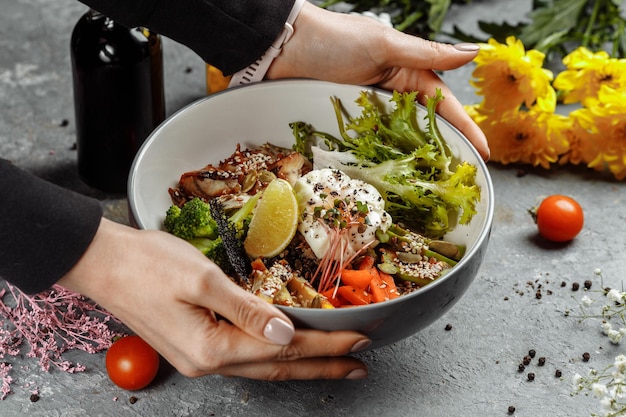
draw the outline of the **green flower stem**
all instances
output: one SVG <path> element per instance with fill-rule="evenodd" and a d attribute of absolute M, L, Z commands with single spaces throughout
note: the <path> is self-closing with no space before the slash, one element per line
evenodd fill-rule
<path fill-rule="evenodd" d="M 582 42 L 582 46 L 588 47 L 592 31 L 598 16 L 601 5 L 607 0 L 596 0 L 598 1 L 593 1 L 594 5 L 593 11 L 589 19 L 587 26 L 584 33 Z"/>

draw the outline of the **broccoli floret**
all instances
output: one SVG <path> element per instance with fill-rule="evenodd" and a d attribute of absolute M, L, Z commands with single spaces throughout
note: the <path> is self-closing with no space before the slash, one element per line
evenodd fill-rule
<path fill-rule="evenodd" d="M 169 208 L 164 221 L 164 225 L 167 231 L 182 239 L 189 240 L 196 237 L 202 237 L 212 239 L 218 238 L 217 226 L 211 215 L 209 205 L 200 198 L 193 198 L 180 207 L 174 205 Z"/>
<path fill-rule="evenodd" d="M 212 239 L 197 237 L 188 241 L 190 243 L 222 269 L 227 275 L 231 275 L 233 272 L 233 268 L 230 261 L 223 241 L 221 237 L 212 240 Z"/>
<path fill-rule="evenodd" d="M 199 198 L 194 198 L 180 207 L 173 205 L 167 210 L 164 222 L 164 227 L 168 232 L 189 242 L 219 266 L 226 273 L 230 275 L 234 270 L 228 252 L 228 247 L 233 245 L 226 245 L 219 231 L 218 225 L 211 213 L 210 204 Z M 227 220 L 235 232 L 235 238 L 241 240 L 245 238 L 253 210 L 259 197 L 257 195 L 250 198 L 244 205 L 229 216 Z"/>
<path fill-rule="evenodd" d="M 181 210 L 179 206 L 173 205 L 166 211 L 166 216 L 164 220 L 164 227 L 168 232 L 173 233 L 173 231 L 180 215 Z"/>

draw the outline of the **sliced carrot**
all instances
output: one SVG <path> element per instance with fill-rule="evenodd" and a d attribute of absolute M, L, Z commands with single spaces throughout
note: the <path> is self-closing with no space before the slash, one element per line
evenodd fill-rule
<path fill-rule="evenodd" d="M 266 271 L 267 269 L 261 258 L 256 258 L 251 262 L 251 266 L 253 270 L 258 271 Z"/>
<path fill-rule="evenodd" d="M 355 288 L 363 289 L 367 289 L 369 285 L 372 278 L 372 275 L 370 269 L 360 270 L 356 270 L 344 269 L 341 273 L 341 280 L 344 285 L 351 286 Z"/>
<path fill-rule="evenodd" d="M 370 304 L 372 300 L 372 296 L 368 291 L 350 286 L 345 285 L 338 288 L 338 294 L 345 299 L 351 304 L 356 305 L 365 305 Z"/>
<path fill-rule="evenodd" d="M 373 302 L 380 302 L 393 299 L 399 296 L 398 290 L 393 277 L 389 274 L 385 273 L 381 271 L 378 271 L 377 277 L 374 277 L 370 285 L 370 290 L 372 294 L 372 298 Z"/>
<path fill-rule="evenodd" d="M 335 286 L 321 293 L 322 295 L 326 297 L 331 304 L 335 307 L 341 307 L 346 304 L 348 304 L 348 302 L 337 294 L 334 294 L 335 290 Z M 332 296 L 335 295 L 334 297 Z"/>
<path fill-rule="evenodd" d="M 358 269 L 363 270 L 371 269 L 374 268 L 375 261 L 376 261 L 375 257 L 367 255 L 363 257 L 363 258 L 359 264 Z"/>
<path fill-rule="evenodd" d="M 387 295 L 386 286 L 383 281 L 379 274 L 376 278 L 376 276 L 371 280 L 370 289 L 372 296 L 372 300 L 376 303 L 384 301 L 387 299 Z"/>

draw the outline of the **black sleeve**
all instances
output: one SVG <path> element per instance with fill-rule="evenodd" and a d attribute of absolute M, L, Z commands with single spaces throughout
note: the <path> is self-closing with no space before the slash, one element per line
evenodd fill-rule
<path fill-rule="evenodd" d="M 50 287 L 75 265 L 86 250 L 97 230 L 102 216 L 102 209 L 99 201 L 76 193 L 47 182 L 21 170 L 8 161 L 0 158 L 0 277 L 14 284 L 27 293 L 35 293 Z"/>
<path fill-rule="evenodd" d="M 189 47 L 207 62 L 221 70 L 225 75 L 229 75 L 251 64 L 263 54 L 278 36 L 291 10 L 295 0 L 80 0 L 85 4 L 128 27 L 143 26 Z"/>

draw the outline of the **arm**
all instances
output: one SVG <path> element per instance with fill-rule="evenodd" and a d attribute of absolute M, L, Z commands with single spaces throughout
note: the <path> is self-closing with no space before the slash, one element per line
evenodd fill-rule
<path fill-rule="evenodd" d="M 234 0 L 184 0 L 184 2 L 171 0 L 80 0 L 85 4 L 127 26 L 144 26 L 187 46 L 208 62 L 221 69 L 224 74 L 229 75 L 249 65 L 265 52 L 281 31 L 295 0 L 270 0 L 256 1 Z"/>
<path fill-rule="evenodd" d="M 27 293 L 35 293 L 48 288 L 71 269 L 80 258 L 96 233 L 102 212 L 99 202 L 49 183 L 27 173 L 14 166 L 8 161 L 0 159 L 0 260 L 0 276 L 14 283 Z"/>
<path fill-rule="evenodd" d="M 484 134 L 467 114 L 459 101 L 435 72 L 455 69 L 472 61 L 478 52 L 478 46 L 471 44 L 449 45 L 430 41 L 402 33 L 379 23 L 370 18 L 328 11 L 306 2 L 295 21 L 293 34 L 267 72 L 267 79 L 290 78 L 309 78 L 360 85 L 376 85 L 384 89 L 401 91 L 418 90 L 423 102 L 426 95 L 433 96 L 439 87 L 446 98 L 437 111 L 465 134 L 486 161 L 489 157 L 489 148 Z M 157 3 L 150 0 L 80 0 L 127 25 L 144 25 L 160 33 L 189 46 L 207 62 L 221 69 L 224 74 L 229 75 L 251 64 L 265 52 L 280 33 L 295 0 L 216 0 L 212 1 L 188 0 L 181 9 L 176 1 L 163 0 Z"/>
<path fill-rule="evenodd" d="M 295 329 L 290 320 L 280 311 L 237 286 L 212 263 L 189 244 L 164 232 L 137 230 L 103 219 L 99 202 L 52 185 L 19 170 L 6 161 L 0 161 L 0 207 L 2 238 L 0 245 L 0 275 L 30 293 L 45 289 L 55 282 L 91 298 L 115 315 L 146 340 L 184 375 L 197 376 L 214 373 L 262 379 L 364 378 L 368 373 L 362 361 L 345 355 L 369 346 L 369 339 L 355 332 L 325 332 Z M 276 31 L 281 29 L 282 22 L 277 22 Z M 235 344 L 243 349 L 231 349 Z M 264 43 L 259 50 L 267 48 Z"/>
<path fill-rule="evenodd" d="M 149 343 L 185 376 L 197 376 L 215 373 L 261 379 L 361 378 L 367 374 L 364 363 L 344 355 L 369 345 L 369 340 L 356 332 L 338 332 L 330 333 L 295 329 L 290 320 L 279 310 L 237 286 L 216 266 L 191 245 L 165 232 L 138 230 L 103 219 L 100 202 L 72 192 L 37 178 L 0 158 L 0 276 L 12 282 L 26 292 L 34 293 L 45 289 L 55 283 L 88 296 L 121 320 Z M 244 348 L 232 350 L 233 344 Z M 229 320 L 218 319 L 218 315 Z"/>

